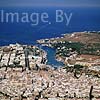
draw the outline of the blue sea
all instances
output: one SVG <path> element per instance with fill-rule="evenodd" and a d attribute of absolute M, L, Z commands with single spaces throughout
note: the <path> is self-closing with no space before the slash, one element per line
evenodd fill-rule
<path fill-rule="evenodd" d="M 50 17 L 49 16 L 49 21 L 53 23 L 51 24 L 43 23 L 40 21 L 41 22 L 37 25 L 30 25 L 30 23 L 15 23 L 17 22 L 11 23 L 12 22 L 6 23 L 1 23 L 0 21 L 0 45 L 7 45 L 11 43 L 15 43 L 28 44 L 34 44 L 37 39 L 49 38 L 54 37 L 61 36 L 61 34 L 74 32 L 85 31 L 100 31 L 100 8 L 93 7 L 95 8 L 89 7 L 84 8 L 78 7 L 70 8 L 72 7 L 66 8 L 57 7 L 49 8 L 51 7 L 45 8 L 39 8 L 35 7 L 31 8 L 21 8 L 23 7 L 18 8 L 12 7 L 13 8 L 8 7 L 10 8 L 0 8 L 0 10 L 4 10 L 6 12 L 18 12 L 19 14 L 23 12 L 28 12 L 29 14 L 32 13 L 37 12 L 39 13 L 46 12 L 48 13 Z M 73 14 L 69 24 L 67 27 L 65 22 L 64 20 L 62 23 L 56 23 L 55 20 L 55 11 L 58 10 L 62 10 L 68 14 L 71 13 Z"/>
<path fill-rule="evenodd" d="M 4 10 L 4 11 L 9 13 L 10 12 L 14 12 L 12 13 L 18 12 L 20 14 L 24 12 L 26 12 L 30 14 L 35 12 L 40 14 L 44 12 L 48 13 L 50 17 L 49 18 L 49 22 L 50 20 L 51 24 L 46 23 L 42 23 L 41 20 L 38 25 L 31 25 L 31 23 L 24 23 L 18 22 L 20 23 L 14 22 L 15 23 L 8 22 L 10 23 L 3 22 L 5 23 L 0 22 L 0 46 L 12 44 L 10 43 L 17 43 L 15 42 L 22 44 L 32 44 L 30 45 L 36 44 L 36 40 L 46 38 L 58 37 L 62 35 L 61 34 L 76 32 L 85 31 L 100 31 L 100 8 L 98 7 L 99 8 L 93 7 L 95 8 L 89 7 L 70 7 L 55 7 L 41 8 L 35 7 L 31 8 L 25 7 L 27 8 L 19 7 L 21 8 L 15 7 L 8 7 L 6 8 L 0 8 L 0 10 Z M 56 10 L 61 10 L 65 13 L 68 14 L 72 13 L 72 17 L 68 26 L 67 26 L 65 21 L 64 21 L 61 23 L 56 23 L 55 21 L 56 15 L 55 17 Z M 49 64 L 60 65 L 56 63 L 58 62 L 54 60 L 54 50 L 49 49 L 49 52 L 47 47 L 45 49 L 48 53 Z M 51 57 L 51 53 L 52 51 L 52 55 Z M 0 16 L 1 18 L 1 14 Z"/>

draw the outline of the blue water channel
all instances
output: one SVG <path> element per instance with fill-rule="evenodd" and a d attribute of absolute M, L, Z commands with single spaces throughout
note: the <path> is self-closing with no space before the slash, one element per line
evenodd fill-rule
<path fill-rule="evenodd" d="M 54 48 L 52 48 L 45 46 L 40 47 L 47 52 L 47 57 L 48 61 L 47 64 L 53 66 L 51 67 L 55 67 L 55 68 L 64 66 L 65 65 L 61 62 L 57 61 L 55 57 L 56 51 Z"/>

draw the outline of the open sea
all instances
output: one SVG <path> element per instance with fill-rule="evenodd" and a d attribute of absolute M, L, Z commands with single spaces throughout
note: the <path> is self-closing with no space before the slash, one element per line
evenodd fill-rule
<path fill-rule="evenodd" d="M 0 22 L 0 45 L 7 45 L 11 43 L 15 43 L 28 44 L 34 44 L 37 39 L 48 38 L 54 37 L 61 36 L 61 34 L 74 32 L 85 31 L 100 31 L 100 8 L 81 8 L 77 7 L 73 8 L 39 8 L 35 7 L 31 8 L 17 8 L 11 7 L 13 8 L 0 8 L 0 10 L 4 10 L 4 12 L 14 12 L 12 13 L 18 12 L 20 14 L 24 12 L 32 13 L 37 12 L 40 14 L 44 12 L 48 13 L 49 17 L 49 21 L 53 23 L 50 24 L 46 23 L 42 23 L 40 20 L 38 25 L 31 25 L 32 22 L 28 23 L 20 23 L 22 22 L 16 23 L 18 22 L 10 23 L 12 22 L 7 23 L 3 22 L 5 23 Z M 72 17 L 68 26 L 66 26 L 66 22 L 64 21 L 61 23 L 57 23 L 55 22 L 56 14 L 56 10 L 61 10 L 69 15 L 71 13 L 72 13 Z M 0 16 L 1 18 L 1 14 Z"/>
<path fill-rule="evenodd" d="M 8 7 L 10 8 L 0 8 L 0 10 L 4 10 L 5 13 L 14 12 L 12 13 L 18 12 L 19 14 L 19 15 L 24 12 L 27 12 L 28 14 L 35 13 L 33 12 L 38 13 L 40 14 L 44 12 L 48 13 L 49 17 L 48 21 L 52 23 L 50 24 L 46 23 L 42 23 L 40 20 L 38 25 L 31 25 L 32 22 L 28 23 L 24 23 L 18 22 L 20 23 L 15 22 L 11 23 L 10 21 L 9 23 L 3 22 L 3 24 L 0 20 L 0 46 L 12 44 L 10 43 L 17 43 L 15 42 L 22 44 L 36 44 L 36 40 L 45 38 L 49 38 L 61 36 L 61 34 L 76 32 L 85 31 L 100 31 L 100 10 L 99 6 L 97 9 L 96 7 L 92 8 L 90 7 L 89 9 L 88 7 L 84 8 L 78 7 L 70 8 L 61 8 L 57 7 L 51 8 L 50 7 L 46 8 L 39 8 L 35 7 L 31 8 L 19 8 L 11 7 L 13 8 Z M 61 10 L 68 15 L 71 13 L 72 13 L 72 16 L 70 22 L 68 26 L 67 27 L 66 22 L 64 19 L 64 21 L 60 23 L 56 23 L 55 21 L 56 15 L 56 10 Z M 54 65 L 57 62 L 53 62 Z M 51 59 L 50 56 L 49 59 Z M 1 13 L 0 16 L 1 18 Z M 53 52 L 52 49 L 51 51 Z M 54 52 L 53 55 L 54 57 Z"/>

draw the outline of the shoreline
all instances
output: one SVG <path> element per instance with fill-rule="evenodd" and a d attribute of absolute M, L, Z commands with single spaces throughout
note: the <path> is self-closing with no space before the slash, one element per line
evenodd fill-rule
<path fill-rule="evenodd" d="M 54 45 L 57 46 L 58 53 L 60 59 L 65 55 L 59 55 L 59 50 L 61 50 L 61 54 L 63 50 L 68 50 L 70 55 L 67 55 L 64 59 L 65 66 L 63 67 L 58 68 L 54 68 L 49 65 L 47 65 L 47 55 L 45 51 L 38 47 L 33 45 L 34 46 L 15 44 L 10 44 L 10 46 L 5 46 L 0 48 L 0 65 L 4 65 L 0 68 L 0 94 L 0 98 L 1 100 L 5 98 L 7 98 L 7 100 L 17 100 L 21 99 L 28 100 L 53 100 L 51 99 L 60 100 L 75 100 L 73 99 L 80 100 L 87 100 L 92 97 L 90 96 L 93 95 L 95 100 L 99 100 L 100 98 L 100 66 L 95 66 L 95 64 L 99 64 L 100 62 L 100 56 L 88 55 L 80 55 L 75 51 L 66 47 L 70 45 L 67 45 L 72 43 L 73 42 L 69 43 L 64 41 L 63 42 L 59 41 L 61 47 L 58 47 L 60 45 Z M 58 44 L 58 42 L 54 41 L 50 40 L 52 41 L 47 40 L 47 41 Z M 75 35 L 71 35 L 72 38 Z M 92 88 L 92 92 L 90 92 L 91 90 Z M 59 39 L 61 38 L 56 38 Z"/>
<path fill-rule="evenodd" d="M 85 31 L 83 32 L 74 32 L 70 34 L 63 34 L 63 37 L 59 37 L 47 39 L 43 39 L 37 40 L 37 43 L 42 44 L 40 45 L 45 46 L 56 49 L 56 54 L 55 58 L 59 58 L 57 60 L 59 61 L 59 59 L 62 61 L 63 61 L 63 56 L 61 57 L 60 53 L 57 54 L 57 52 L 61 52 L 60 50 L 70 49 L 68 50 L 70 50 L 69 54 L 73 48 L 76 49 L 82 49 L 83 47 L 81 46 L 86 45 L 86 46 L 89 45 L 91 46 L 92 44 L 97 45 L 98 44 L 99 46 L 100 40 L 99 41 L 100 37 L 100 31 Z M 87 55 L 95 55 L 93 56 L 97 55 L 95 56 L 100 56 L 100 50 L 99 52 L 100 47 L 98 46 L 96 47 L 99 49 L 96 49 L 98 50 L 93 52 L 98 52 L 98 54 L 93 53 L 89 54 L 84 53 L 85 52 L 88 52 L 83 50 L 84 51 L 76 51 L 75 49 L 76 55 L 80 55 L 80 52 L 83 52 L 82 54 Z M 68 44 L 69 43 L 68 47 L 70 45 L 71 45 L 75 44 L 76 43 L 75 47 L 76 46 L 80 45 L 80 48 L 74 48 L 74 46 L 72 46 L 72 49 L 71 46 L 70 47 L 70 48 L 66 48 L 66 42 Z M 85 39 L 86 38 L 90 38 L 90 40 L 88 40 L 85 42 L 84 38 Z M 82 35 L 84 39 L 83 40 L 82 39 Z M 58 43 L 59 45 L 57 48 Z M 97 39 L 98 40 L 95 39 L 96 37 Z M 61 44 L 62 46 L 63 47 L 60 46 Z M 90 47 L 93 48 L 95 47 Z M 67 54 L 66 56 L 68 56 Z M 96 40 L 93 40 L 94 39 Z M 90 41 L 91 40 L 93 41 Z"/>

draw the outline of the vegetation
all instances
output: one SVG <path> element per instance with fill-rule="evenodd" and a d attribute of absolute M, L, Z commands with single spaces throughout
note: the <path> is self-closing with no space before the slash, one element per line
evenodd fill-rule
<path fill-rule="evenodd" d="M 100 72 L 95 71 L 91 70 L 89 70 L 87 66 L 77 65 L 76 63 L 76 65 L 69 67 L 70 66 L 65 66 L 64 69 L 66 69 L 66 72 L 70 72 L 74 74 L 74 77 L 78 79 L 82 74 L 82 73 L 86 73 L 84 74 L 90 76 L 92 75 L 94 77 L 100 78 Z"/>
<path fill-rule="evenodd" d="M 89 96 L 89 100 L 92 100 L 94 96 L 92 95 L 93 87 L 94 86 L 91 86 Z"/>
<path fill-rule="evenodd" d="M 85 47 L 81 49 L 81 53 L 84 54 L 99 55 L 98 56 L 100 55 L 100 43 L 93 43 L 95 44 L 90 44 L 83 46 Z"/>
<path fill-rule="evenodd" d="M 66 71 L 66 72 L 70 72 L 74 74 L 74 77 L 78 78 L 77 79 L 81 76 L 84 71 L 83 70 L 87 67 L 79 65 L 75 65 L 70 67 L 68 66 L 65 67 Z"/>
<path fill-rule="evenodd" d="M 66 41 L 62 42 L 60 40 L 60 42 L 52 44 L 53 47 L 56 48 L 56 54 L 57 54 L 61 56 L 65 56 L 63 57 L 68 56 L 69 53 L 72 52 L 76 51 L 76 52 L 80 53 L 81 48 L 85 47 L 84 46 L 84 44 L 77 42 L 79 43 L 73 42 L 75 43 L 71 43 Z"/>
<path fill-rule="evenodd" d="M 66 41 L 62 41 L 64 42 L 60 41 L 56 43 L 52 43 L 52 45 L 55 49 L 56 47 L 56 54 L 64 57 L 68 56 L 69 53 L 75 51 L 79 54 L 85 54 L 94 55 L 98 55 L 99 57 L 100 53 L 100 43 L 88 44 L 84 44 L 77 42 L 71 42 L 71 43 Z"/>

